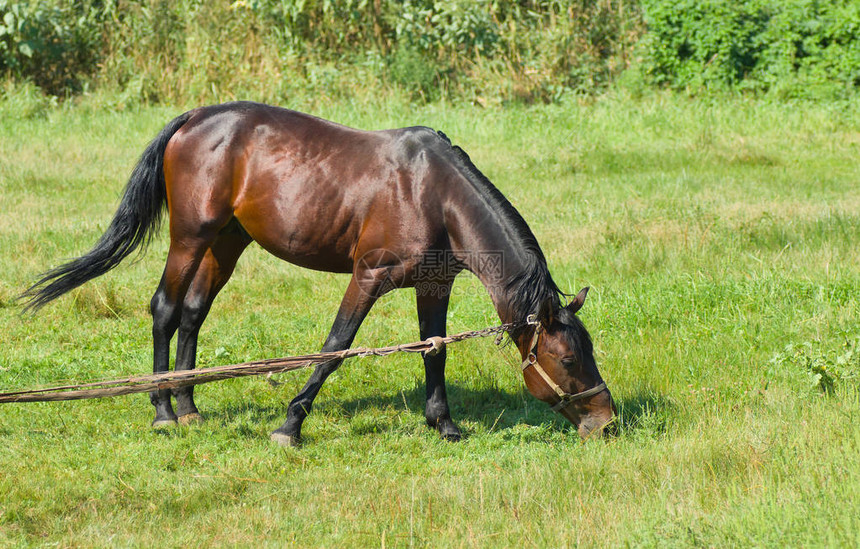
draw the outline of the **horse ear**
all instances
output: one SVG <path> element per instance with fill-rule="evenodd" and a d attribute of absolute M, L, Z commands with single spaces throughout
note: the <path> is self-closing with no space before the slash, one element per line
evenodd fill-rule
<path fill-rule="evenodd" d="M 542 302 L 537 313 L 537 319 L 546 329 L 550 326 L 554 320 L 555 312 L 553 309 L 553 302 L 552 298 L 548 298 Z"/>
<path fill-rule="evenodd" d="M 589 290 L 589 286 L 582 289 L 566 307 L 570 312 L 575 314 L 577 311 L 581 309 L 584 304 L 587 294 Z"/>

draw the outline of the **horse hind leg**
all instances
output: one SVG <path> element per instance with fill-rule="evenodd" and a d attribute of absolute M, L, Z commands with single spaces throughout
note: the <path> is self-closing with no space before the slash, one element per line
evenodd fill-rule
<path fill-rule="evenodd" d="M 153 320 L 152 332 L 153 342 L 153 373 L 157 374 L 167 372 L 169 368 L 169 358 L 170 342 L 178 327 L 179 321 L 179 310 L 169 296 L 174 293 L 167 285 L 167 274 L 166 270 L 150 303 L 150 309 Z M 152 426 L 160 427 L 176 423 L 177 418 L 171 406 L 169 390 L 158 390 L 150 393 L 150 400 L 156 411 Z"/>
<path fill-rule="evenodd" d="M 164 272 L 157 290 L 150 303 L 150 308 L 153 320 L 153 374 L 159 374 L 169 371 L 169 361 L 170 342 L 180 325 L 182 304 L 189 287 L 208 248 L 215 236 L 207 238 L 203 237 L 179 239 L 172 238 Z M 172 392 L 168 389 L 161 389 L 150 393 L 150 399 L 156 410 L 153 427 L 158 427 L 177 423 L 177 417 L 172 408 L 170 398 Z"/>
<path fill-rule="evenodd" d="M 195 367 L 198 336 L 201 327 L 217 295 L 227 282 L 232 274 L 238 259 L 251 240 L 235 220 L 223 229 L 204 255 L 183 300 L 178 330 L 175 371 L 190 370 Z M 203 419 L 195 405 L 193 396 L 194 386 L 188 386 L 172 390 L 176 401 L 176 413 L 179 423 L 185 424 L 201 423 Z"/>

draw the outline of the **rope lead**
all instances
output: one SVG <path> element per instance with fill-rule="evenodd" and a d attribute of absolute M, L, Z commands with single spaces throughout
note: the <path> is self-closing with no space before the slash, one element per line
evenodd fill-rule
<path fill-rule="evenodd" d="M 360 356 L 384 356 L 398 352 L 420 352 L 427 356 L 433 356 L 445 349 L 448 344 L 468 339 L 496 334 L 501 335 L 523 325 L 510 323 L 475 331 L 464 332 L 445 337 L 436 336 L 423 341 L 378 348 L 359 348 L 297 356 L 262 360 L 230 365 L 191 370 L 174 371 L 150 375 L 98 381 L 88 383 L 0 393 L 0 403 L 58 401 L 75 400 L 108 397 L 195 385 L 221 380 L 254 375 L 268 375 L 270 384 L 278 384 L 269 376 L 276 374 L 320 364 L 332 360 L 339 360 Z"/>

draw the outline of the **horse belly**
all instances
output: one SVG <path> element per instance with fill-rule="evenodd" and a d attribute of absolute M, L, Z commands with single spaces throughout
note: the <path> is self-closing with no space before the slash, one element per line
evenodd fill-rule
<path fill-rule="evenodd" d="M 267 251 L 288 262 L 311 269 L 330 272 L 351 272 L 353 267 L 352 255 L 361 225 L 360 216 L 353 208 L 345 207 L 342 201 L 308 185 L 294 186 L 282 185 L 277 187 L 277 192 L 259 192 L 249 193 L 256 198 L 243 200 L 234 211 L 234 215 L 251 237 Z"/>
<path fill-rule="evenodd" d="M 326 272 L 349 273 L 353 271 L 353 261 L 349 248 L 330 242 L 320 242 L 320 234 L 311 236 L 301 231 L 284 231 L 279 239 L 268 233 L 256 235 L 249 230 L 250 236 L 266 250 L 281 259 L 302 267 Z"/>

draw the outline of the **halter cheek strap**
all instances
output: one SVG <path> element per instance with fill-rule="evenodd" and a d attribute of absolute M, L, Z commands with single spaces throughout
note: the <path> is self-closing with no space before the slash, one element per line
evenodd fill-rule
<path fill-rule="evenodd" d="M 597 394 L 606 389 L 605 381 L 592 388 L 582 392 L 574 394 L 567 393 L 553 380 L 549 376 L 537 361 L 537 351 L 538 339 L 542 329 L 542 325 L 534 319 L 534 315 L 531 315 L 528 319 L 529 324 L 535 324 L 535 331 L 529 347 L 529 351 L 522 363 L 523 372 L 529 368 L 533 368 L 550 388 L 554 391 L 559 401 L 550 407 L 555 412 L 561 414 L 572 404 Z"/>

